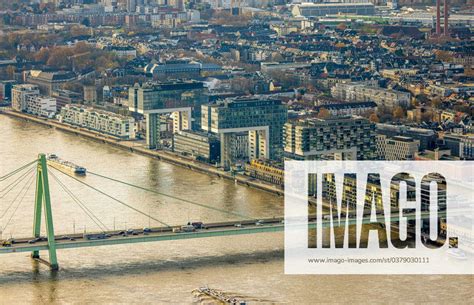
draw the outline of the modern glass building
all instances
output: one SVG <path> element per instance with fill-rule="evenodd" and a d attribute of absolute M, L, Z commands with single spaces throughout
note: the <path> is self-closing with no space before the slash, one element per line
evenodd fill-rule
<path fill-rule="evenodd" d="M 284 125 L 284 146 L 285 156 L 290 159 L 303 160 L 313 160 L 325 158 L 333 159 L 354 160 L 367 160 L 376 159 L 376 139 L 375 124 L 361 117 L 337 117 L 326 119 L 306 119 L 295 122 L 290 122 Z"/>
<path fill-rule="evenodd" d="M 184 82 L 156 83 L 146 83 L 142 85 L 137 84 L 129 89 L 129 110 L 133 112 L 144 114 L 147 122 L 146 131 L 146 137 L 148 148 L 156 148 L 159 144 L 160 125 L 159 120 L 159 114 L 178 112 L 182 112 L 184 116 L 187 116 L 187 120 L 191 121 L 191 129 L 196 130 L 200 130 L 201 116 L 201 105 L 208 102 L 208 98 L 207 91 L 204 87 L 202 82 L 188 81 Z"/>
<path fill-rule="evenodd" d="M 266 99 L 268 100 L 245 98 L 234 98 L 217 101 L 216 103 L 202 106 L 202 129 L 214 133 L 219 134 L 221 138 L 221 163 L 225 168 L 232 161 L 230 157 L 231 151 L 230 144 L 232 139 L 231 135 L 236 133 L 249 132 L 249 159 L 269 159 L 278 160 L 282 158 L 282 135 L 283 125 L 287 122 L 288 113 L 287 106 L 279 100 Z"/>

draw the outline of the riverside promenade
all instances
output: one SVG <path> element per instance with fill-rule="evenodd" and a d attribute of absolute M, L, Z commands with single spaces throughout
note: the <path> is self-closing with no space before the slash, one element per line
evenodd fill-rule
<path fill-rule="evenodd" d="M 75 126 L 69 125 L 50 119 L 38 117 L 27 114 L 1 108 L 0 113 L 15 118 L 44 125 L 53 128 L 87 138 L 95 141 L 114 146 L 118 148 L 150 157 L 193 170 L 217 176 L 223 178 L 235 181 L 236 183 L 259 189 L 279 195 L 283 195 L 284 191 L 282 188 L 238 173 L 234 174 L 215 167 L 171 152 L 160 150 L 151 150 L 145 147 L 143 142 L 132 140 L 125 140 L 115 137 Z"/>

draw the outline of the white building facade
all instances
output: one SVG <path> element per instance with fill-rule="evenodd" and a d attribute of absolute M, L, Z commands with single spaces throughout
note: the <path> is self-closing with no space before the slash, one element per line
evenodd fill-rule
<path fill-rule="evenodd" d="M 26 112 L 31 114 L 45 117 L 50 118 L 54 118 L 57 111 L 57 104 L 55 98 L 45 97 L 33 95 L 28 95 L 27 98 Z"/>
<path fill-rule="evenodd" d="M 60 122 L 82 127 L 120 138 L 125 139 L 131 139 L 135 138 L 135 133 L 134 129 L 135 121 L 132 117 L 126 117 L 114 113 L 98 110 L 91 108 L 86 108 L 68 104 L 62 108 L 59 117 Z"/>

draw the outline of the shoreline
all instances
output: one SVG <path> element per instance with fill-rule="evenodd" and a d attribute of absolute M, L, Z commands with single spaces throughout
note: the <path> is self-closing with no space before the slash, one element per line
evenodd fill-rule
<path fill-rule="evenodd" d="M 0 113 L 10 117 L 47 126 L 51 128 L 55 128 L 59 130 L 95 141 L 110 145 L 128 151 L 156 159 L 182 167 L 233 181 L 238 184 L 269 192 L 279 196 L 284 196 L 284 190 L 274 185 L 268 184 L 247 176 L 239 174 L 233 176 L 228 172 L 223 171 L 210 165 L 205 164 L 194 160 L 185 158 L 166 151 L 150 150 L 141 146 L 135 146 L 136 142 L 124 140 L 111 136 L 61 123 L 49 119 L 37 117 L 28 114 L 16 112 L 11 110 L 0 110 Z"/>

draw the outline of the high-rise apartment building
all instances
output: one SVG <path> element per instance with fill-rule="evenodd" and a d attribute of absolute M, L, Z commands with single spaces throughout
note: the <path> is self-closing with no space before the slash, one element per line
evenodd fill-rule
<path fill-rule="evenodd" d="M 28 100 L 34 97 L 35 97 L 39 96 L 40 92 L 38 86 L 30 84 L 23 84 L 19 85 L 15 85 L 13 86 L 11 91 L 12 97 L 12 108 L 18 111 L 25 111 L 27 107 Z"/>
<path fill-rule="evenodd" d="M 286 123 L 284 127 L 284 145 L 285 157 L 297 160 L 338 159 L 349 160 L 367 160 L 376 159 L 376 138 L 375 125 L 366 119 L 359 117 L 338 117 L 326 119 L 304 119 L 299 121 Z"/>
<path fill-rule="evenodd" d="M 278 100 L 266 100 L 245 98 L 224 99 L 213 104 L 202 106 L 202 129 L 220 135 L 221 145 L 221 164 L 225 167 L 229 166 L 232 161 L 231 155 L 233 138 L 231 134 L 247 132 L 249 136 L 249 159 L 274 159 L 279 160 L 282 156 L 282 130 L 283 126 L 287 120 L 288 113 L 287 106 Z"/>

